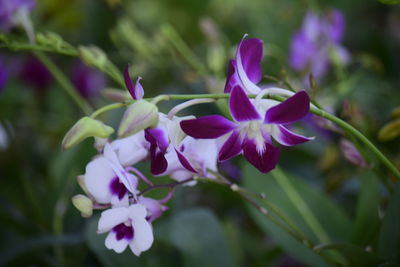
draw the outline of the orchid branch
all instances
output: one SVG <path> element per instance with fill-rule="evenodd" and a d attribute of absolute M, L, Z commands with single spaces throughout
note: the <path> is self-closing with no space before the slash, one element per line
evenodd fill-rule
<path fill-rule="evenodd" d="M 326 119 L 337 124 L 341 128 L 347 132 L 354 136 L 371 150 L 376 156 L 383 165 L 394 174 L 396 178 L 400 180 L 400 172 L 386 156 L 366 137 L 359 131 L 348 123 L 336 116 L 316 107 L 310 107 L 310 112 L 318 116 Z M 157 99 L 157 102 L 163 101 L 178 100 L 188 100 L 201 98 L 204 99 L 208 98 L 211 99 L 228 99 L 230 95 L 223 93 L 218 94 L 172 94 L 160 95 L 154 98 L 146 98 L 146 100 L 153 100 Z M 96 117 L 103 112 L 116 108 L 119 108 L 131 104 L 133 100 L 122 103 L 114 103 L 104 107 L 92 114 L 92 118 Z M 267 98 L 282 102 L 286 99 L 285 97 L 276 95 L 267 95 L 263 98 Z M 256 98 L 258 95 L 248 95 L 249 98 Z"/>

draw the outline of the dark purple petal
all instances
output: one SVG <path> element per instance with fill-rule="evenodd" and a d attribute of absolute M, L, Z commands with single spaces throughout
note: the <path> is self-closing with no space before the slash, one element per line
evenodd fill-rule
<path fill-rule="evenodd" d="M 112 230 L 116 234 L 116 238 L 118 241 L 124 239 L 130 241 L 133 239 L 134 235 L 134 230 L 132 226 L 126 226 L 125 223 L 121 223 L 114 227 Z"/>
<path fill-rule="evenodd" d="M 225 142 L 219 152 L 218 160 L 223 161 L 227 160 L 239 154 L 242 150 L 242 141 L 240 137 L 240 135 L 238 131 L 233 131 L 231 135 L 229 137 Z"/>
<path fill-rule="evenodd" d="M 262 72 L 260 64 L 263 54 L 263 41 L 259 39 L 255 38 L 250 39 L 242 40 L 239 46 L 239 52 L 238 56 L 240 56 L 242 65 L 245 72 L 250 81 L 256 84 L 262 79 Z"/>
<path fill-rule="evenodd" d="M 234 86 L 238 84 L 240 81 L 236 71 L 236 61 L 234 60 L 230 60 L 228 67 L 227 79 L 226 82 L 224 90 L 225 93 L 230 93 L 230 92 Z"/>
<path fill-rule="evenodd" d="M 244 91 L 240 86 L 236 86 L 232 89 L 231 94 L 229 100 L 230 110 L 233 117 L 236 121 L 244 121 L 255 120 L 262 119 L 252 103 L 250 101 L 248 97 Z"/>
<path fill-rule="evenodd" d="M 129 65 L 127 65 L 124 70 L 124 78 L 127 88 L 133 99 L 138 100 L 138 99 L 142 99 L 144 95 L 144 90 L 141 84 L 140 83 L 141 77 L 139 76 L 136 81 L 135 85 L 132 83 L 129 72 Z"/>
<path fill-rule="evenodd" d="M 206 116 L 195 119 L 188 120 L 184 120 L 179 123 L 182 129 L 186 134 L 195 138 L 199 138 L 210 139 L 217 138 L 231 131 L 236 128 L 236 124 L 223 117 L 219 115 L 209 115 L 211 116 Z"/>
<path fill-rule="evenodd" d="M 145 139 L 152 145 L 156 145 L 159 149 L 160 151 L 165 152 L 167 149 L 169 145 L 167 133 L 161 129 L 159 128 L 154 128 L 150 129 L 146 129 L 145 132 Z"/>
<path fill-rule="evenodd" d="M 281 103 L 271 108 L 266 112 L 264 122 L 269 123 L 282 124 L 294 122 L 301 119 L 308 114 L 310 107 L 310 100 L 308 95 L 305 91 L 301 91 L 287 99 Z"/>
<path fill-rule="evenodd" d="M 176 149 L 175 150 L 176 152 L 179 160 L 183 167 L 187 169 L 187 170 L 192 172 L 197 173 L 197 172 L 191 165 L 187 158 L 180 152 Z"/>
<path fill-rule="evenodd" d="M 278 124 L 279 132 L 273 137 L 277 140 L 276 141 L 285 146 L 292 146 L 300 144 L 314 139 L 297 134 L 289 130 L 283 126 Z"/>
<path fill-rule="evenodd" d="M 265 141 L 265 149 L 261 155 L 257 150 L 256 144 L 251 140 L 246 140 L 243 145 L 243 151 L 244 155 L 249 162 L 253 165 L 261 172 L 266 173 L 274 169 L 278 162 L 280 153 L 280 150 L 269 143 Z"/>
<path fill-rule="evenodd" d="M 167 167 L 168 167 L 168 163 L 165 157 L 165 153 L 162 153 L 151 146 L 150 151 L 151 168 L 151 172 L 153 175 L 157 175 L 161 174 L 166 171 Z"/>
<path fill-rule="evenodd" d="M 150 150 L 151 170 L 152 174 L 157 175 L 163 173 L 168 168 L 168 163 L 165 157 L 165 154 L 168 147 L 168 139 L 166 133 L 162 130 L 158 128 L 152 129 L 145 129 L 145 138 L 150 144 Z"/>
<path fill-rule="evenodd" d="M 109 185 L 111 193 L 114 195 L 119 196 L 117 197 L 121 200 L 125 195 L 128 191 L 125 186 L 119 179 L 116 175 L 111 181 Z"/>

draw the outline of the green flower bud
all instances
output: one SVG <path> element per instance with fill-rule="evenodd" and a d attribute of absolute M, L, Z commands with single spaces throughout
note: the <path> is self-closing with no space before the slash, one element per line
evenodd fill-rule
<path fill-rule="evenodd" d="M 159 115 L 158 114 L 158 109 L 156 105 L 142 99 L 137 101 L 130 105 L 127 109 L 121 121 L 118 132 L 118 137 L 127 137 L 147 128 L 156 126 L 158 122 Z"/>
<path fill-rule="evenodd" d="M 92 216 L 93 212 L 93 203 L 91 199 L 84 195 L 80 194 L 72 197 L 72 202 L 75 207 L 81 212 L 82 217 L 83 217 L 87 218 Z"/>
<path fill-rule="evenodd" d="M 378 135 L 378 139 L 381 141 L 388 141 L 400 136 L 400 119 L 395 120 L 387 124 L 379 131 Z"/>
<path fill-rule="evenodd" d="M 93 46 L 79 46 L 79 50 L 81 59 L 89 66 L 95 67 L 100 69 L 104 69 L 107 64 L 108 60 L 107 55 L 99 47 Z"/>
<path fill-rule="evenodd" d="M 75 124 L 67 133 L 64 137 L 62 144 L 62 148 L 65 150 L 79 143 L 88 137 L 95 137 L 106 138 L 110 136 L 115 130 L 111 127 L 106 125 L 102 122 L 98 120 L 93 119 L 89 117 L 84 117 L 75 123 Z"/>

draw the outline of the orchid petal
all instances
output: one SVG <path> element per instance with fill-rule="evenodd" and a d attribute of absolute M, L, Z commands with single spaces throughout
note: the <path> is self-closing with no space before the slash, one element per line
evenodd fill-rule
<path fill-rule="evenodd" d="M 91 161 L 86 167 L 86 171 L 84 176 L 84 180 L 85 186 L 88 191 L 95 199 L 99 203 L 105 204 L 110 202 L 112 195 L 109 186 L 112 180 L 116 175 L 112 168 L 108 162 L 105 158 L 101 156 Z"/>
<path fill-rule="evenodd" d="M 250 101 L 248 97 L 244 91 L 240 86 L 236 86 L 232 89 L 231 94 L 229 100 L 229 104 L 231 113 L 234 119 L 239 122 L 243 121 L 256 120 L 261 119 L 260 115 L 259 114 L 254 106 Z"/>
<path fill-rule="evenodd" d="M 256 84 L 262 79 L 262 71 L 260 66 L 263 55 L 263 41 L 259 39 L 254 38 L 244 40 L 240 43 L 239 50 L 239 54 L 243 68 L 248 77 L 250 81 Z"/>
<path fill-rule="evenodd" d="M 236 61 L 237 73 L 239 78 L 247 93 L 251 93 L 255 94 L 259 92 L 260 88 L 254 83 L 258 83 L 261 79 L 262 75 L 260 66 L 260 62 L 262 57 L 262 41 L 258 39 L 250 39 L 246 40 L 242 40 L 239 45 L 237 50 L 236 57 Z"/>
<path fill-rule="evenodd" d="M 127 239 L 123 238 L 119 240 L 117 239 L 116 234 L 114 231 L 111 231 L 107 236 L 105 240 L 105 245 L 108 249 L 112 249 L 113 250 L 117 253 L 122 253 L 127 247 L 129 243 L 129 242 Z"/>
<path fill-rule="evenodd" d="M 224 161 L 229 159 L 241 153 L 242 149 L 242 141 L 240 137 L 240 135 L 238 131 L 234 131 L 225 142 L 222 147 L 219 153 L 218 159 L 221 161 Z"/>
<path fill-rule="evenodd" d="M 118 208 L 114 208 L 106 210 L 101 213 L 101 216 L 98 223 L 98 233 L 104 233 L 109 231 L 114 227 L 118 225 L 127 221 L 129 217 L 129 213 L 126 207 L 118 207 Z"/>
<path fill-rule="evenodd" d="M 168 147 L 168 139 L 165 131 L 160 128 L 156 128 L 150 129 L 145 130 L 145 139 L 151 144 L 150 147 L 151 170 L 152 174 L 157 175 L 163 173 L 167 169 L 168 163 L 165 157 L 165 154 Z"/>
<path fill-rule="evenodd" d="M 135 193 L 136 191 L 137 184 L 138 182 L 136 176 L 133 175 L 126 172 L 120 163 L 118 158 L 115 152 L 109 143 L 107 143 L 104 148 L 104 156 L 109 162 L 109 164 L 124 185 L 131 193 Z"/>
<path fill-rule="evenodd" d="M 271 144 L 269 142 L 265 142 L 265 147 L 264 151 L 260 153 L 257 151 L 257 147 L 253 140 L 245 140 L 243 147 L 243 151 L 244 155 L 248 161 L 260 171 L 263 173 L 266 173 L 274 169 L 278 162 L 279 157 L 280 153 L 279 149 L 275 147 Z"/>
<path fill-rule="evenodd" d="M 148 250 L 151 246 L 154 240 L 152 228 L 149 222 L 145 219 L 147 215 L 147 211 L 144 205 L 137 204 L 129 207 L 129 216 L 131 219 L 132 226 L 134 229 L 135 234 L 134 238 L 130 244 L 130 248 L 135 255 L 138 256 L 144 251 Z"/>
<path fill-rule="evenodd" d="M 197 172 L 192 166 L 187 158 L 180 152 L 176 149 L 175 150 L 176 152 L 179 160 L 183 167 L 187 169 L 187 170 L 192 172 L 197 173 Z"/>
<path fill-rule="evenodd" d="M 308 94 L 304 91 L 300 91 L 291 97 L 287 99 L 281 103 L 269 109 L 266 113 L 264 122 L 267 123 L 283 124 L 297 121 L 306 116 L 309 111 L 310 107 L 310 100 Z"/>
<path fill-rule="evenodd" d="M 236 65 L 236 61 L 231 59 L 228 65 L 228 70 L 226 83 L 224 89 L 224 93 L 230 93 L 231 89 L 236 85 L 240 83 L 240 80 L 237 74 Z"/>
<path fill-rule="evenodd" d="M 218 115 L 211 115 L 195 119 L 181 121 L 180 125 L 182 129 L 186 134 L 195 138 L 200 138 L 211 139 L 219 137 L 231 131 L 236 128 L 236 124 L 230 121 L 222 116 Z"/>
<path fill-rule="evenodd" d="M 281 125 L 278 125 L 275 132 L 273 130 L 272 135 L 276 141 L 285 146 L 292 146 L 304 143 L 305 142 L 310 141 L 314 139 L 314 137 L 306 137 L 295 133 L 289 130 L 285 127 Z"/>
<path fill-rule="evenodd" d="M 133 99 L 138 100 L 138 99 L 142 99 L 144 95 L 144 90 L 141 84 L 140 85 L 140 80 L 143 79 L 139 76 L 136 81 L 135 85 L 132 83 L 129 72 L 129 65 L 127 65 L 124 70 L 124 78 L 127 88 Z"/>

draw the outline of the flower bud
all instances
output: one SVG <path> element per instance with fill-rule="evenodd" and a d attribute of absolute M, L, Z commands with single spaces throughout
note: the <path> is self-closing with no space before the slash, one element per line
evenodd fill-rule
<path fill-rule="evenodd" d="M 48 46 L 56 48 L 60 48 L 63 44 L 64 42 L 61 36 L 57 34 L 52 32 L 47 32 L 49 33 L 39 33 L 36 35 L 36 39 L 37 43 Z"/>
<path fill-rule="evenodd" d="M 157 106 L 152 103 L 148 102 L 144 100 L 138 100 L 128 107 L 121 121 L 118 132 L 118 136 L 121 138 L 129 136 L 147 128 L 156 126 L 158 122 L 159 115 L 158 114 L 158 110 Z"/>
<path fill-rule="evenodd" d="M 93 46 L 80 46 L 79 49 L 81 59 L 89 66 L 95 67 L 100 69 L 104 69 L 108 61 L 107 56 L 99 47 Z"/>
<path fill-rule="evenodd" d="M 75 207 L 81 212 L 82 217 L 83 217 L 87 218 L 92 216 L 93 212 L 93 203 L 91 199 L 84 195 L 80 194 L 72 197 L 72 202 Z"/>
<path fill-rule="evenodd" d="M 89 117 L 83 117 L 77 122 L 75 124 L 67 133 L 64 138 L 62 142 L 62 148 L 65 150 L 79 143 L 88 137 L 95 137 L 106 138 L 114 132 L 113 128 L 104 124 L 104 123 L 98 120 L 93 119 Z"/>
<path fill-rule="evenodd" d="M 127 91 L 119 90 L 121 89 L 108 88 L 104 88 L 101 92 L 102 95 L 106 98 L 112 101 L 117 102 L 122 102 L 133 99 L 132 98 L 131 96 Z"/>
<path fill-rule="evenodd" d="M 378 139 L 383 142 L 391 140 L 399 136 L 400 136 L 400 119 L 397 119 L 387 124 L 379 131 L 378 135 Z"/>

